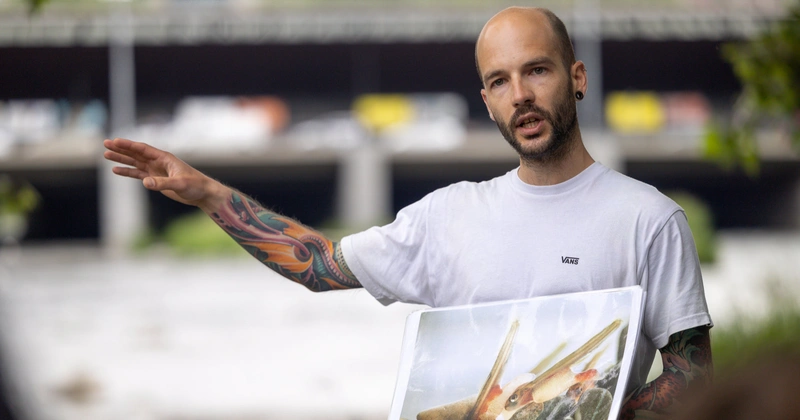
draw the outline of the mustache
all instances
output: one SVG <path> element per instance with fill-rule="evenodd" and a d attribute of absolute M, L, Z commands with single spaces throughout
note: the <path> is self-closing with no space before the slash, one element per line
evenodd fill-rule
<path fill-rule="evenodd" d="M 541 116 L 546 120 L 551 120 L 551 116 L 549 112 L 535 104 L 530 103 L 521 106 L 516 109 L 509 120 L 509 127 L 516 127 L 519 119 L 522 116 L 529 113 L 535 113 Z"/>

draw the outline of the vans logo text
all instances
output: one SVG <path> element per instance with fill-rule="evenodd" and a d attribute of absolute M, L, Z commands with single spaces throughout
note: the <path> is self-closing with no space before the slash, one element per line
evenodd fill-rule
<path fill-rule="evenodd" d="M 578 265 L 579 258 L 573 257 L 563 257 L 562 255 L 561 259 L 563 264 L 569 264 Z"/>

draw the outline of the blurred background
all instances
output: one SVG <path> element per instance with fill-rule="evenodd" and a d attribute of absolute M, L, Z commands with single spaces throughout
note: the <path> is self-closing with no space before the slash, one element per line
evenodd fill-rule
<path fill-rule="evenodd" d="M 115 178 L 102 158 L 102 139 L 124 136 L 167 149 L 206 173 L 255 197 L 267 206 L 326 232 L 333 238 L 391 220 L 397 210 L 454 181 L 489 179 L 518 166 L 518 160 L 486 114 L 474 65 L 474 41 L 487 18 L 513 2 L 458 0 L 292 0 L 120 0 L 114 1 L 0 0 L 0 354 L 6 407 L 0 418 L 44 419 L 380 419 L 388 415 L 406 314 L 421 307 L 397 304 L 384 308 L 362 290 L 315 295 L 261 267 L 196 210 L 144 190 L 137 181 Z M 712 331 L 718 376 L 758 356 L 765 348 L 798 349 L 800 329 L 800 135 L 800 2 L 788 0 L 558 0 L 516 4 L 550 7 L 567 23 L 578 57 L 588 67 L 589 89 L 578 110 L 584 138 L 595 160 L 659 188 L 686 208 L 701 257 L 707 297 L 716 325 Z"/>

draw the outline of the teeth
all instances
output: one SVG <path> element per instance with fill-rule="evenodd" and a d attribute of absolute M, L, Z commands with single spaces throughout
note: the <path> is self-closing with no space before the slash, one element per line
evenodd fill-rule
<path fill-rule="evenodd" d="M 539 120 L 535 119 L 530 119 L 523 121 L 521 125 L 519 126 L 523 127 L 527 128 L 535 125 Z"/>

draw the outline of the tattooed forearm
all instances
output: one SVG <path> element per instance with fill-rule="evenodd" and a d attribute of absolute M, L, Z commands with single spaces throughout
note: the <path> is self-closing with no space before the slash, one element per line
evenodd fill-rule
<path fill-rule="evenodd" d="M 709 386 L 713 376 L 713 367 L 710 348 L 709 327 L 699 327 L 676 333 L 670 336 L 668 344 L 661 350 L 664 372 L 655 380 L 634 391 L 624 406 L 620 415 L 620 419 L 635 419 L 637 410 L 663 414 L 668 413 L 675 402 L 691 388 Z"/>
<path fill-rule="evenodd" d="M 341 254 L 339 244 L 331 241 L 318 232 L 291 219 L 267 210 L 250 198 L 233 190 L 231 197 L 219 210 L 211 215 L 215 222 L 219 225 L 238 243 L 257 259 L 284 277 L 301 284 L 313 291 L 362 287 L 347 266 Z"/>

